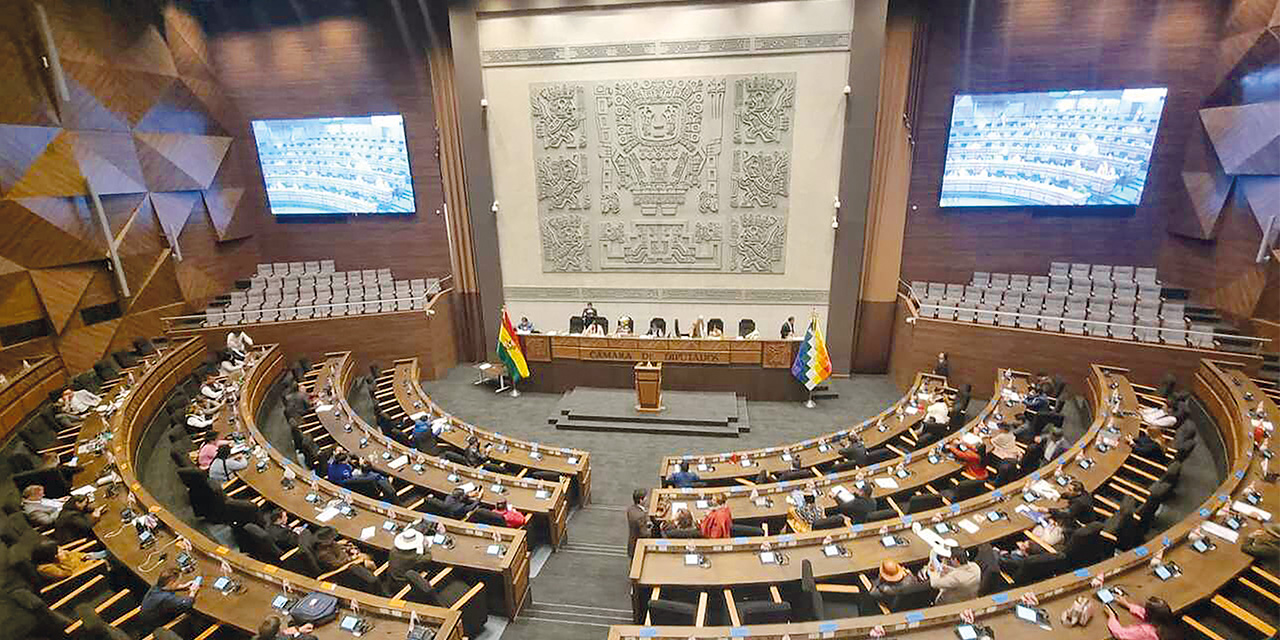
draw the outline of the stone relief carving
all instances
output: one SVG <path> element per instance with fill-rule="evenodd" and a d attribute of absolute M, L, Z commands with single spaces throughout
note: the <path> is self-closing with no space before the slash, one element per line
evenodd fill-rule
<path fill-rule="evenodd" d="M 584 216 L 577 214 L 563 214 L 559 215 L 544 217 L 541 222 L 542 251 L 545 271 L 564 272 L 578 272 L 591 270 L 591 264 L 589 247 L 590 241 L 589 226 Z"/>
<path fill-rule="evenodd" d="M 545 271 L 727 271 L 779 273 L 784 269 L 785 230 L 790 188 L 791 131 L 794 106 L 794 73 L 732 76 L 542 83 L 530 84 L 538 208 Z M 726 101 L 732 86 L 734 104 Z M 765 218 L 747 216 L 767 213 Z"/>
<path fill-rule="evenodd" d="M 785 220 L 779 215 L 757 213 L 743 213 L 733 222 L 731 230 L 734 255 L 729 269 L 736 272 L 759 273 L 768 273 L 775 272 L 775 264 L 781 262 L 785 244 L 786 235 Z"/>
<path fill-rule="evenodd" d="M 587 209 L 590 205 L 590 196 L 587 190 L 588 178 L 587 155 L 579 153 L 568 156 L 549 156 L 541 157 L 536 160 L 538 200 L 547 202 L 551 209 Z"/>
<path fill-rule="evenodd" d="M 582 85 L 547 85 L 531 95 L 531 105 L 535 126 L 535 136 L 542 141 L 544 149 L 559 148 L 581 148 L 586 146 L 586 133 L 583 124 L 585 117 L 585 109 Z"/>
<path fill-rule="evenodd" d="M 794 101 L 794 79 L 762 75 L 739 78 L 735 83 L 735 120 L 734 143 L 779 142 L 782 133 L 790 130 Z"/>
<path fill-rule="evenodd" d="M 790 179 L 790 155 L 784 151 L 775 152 L 738 150 L 734 153 L 733 174 L 732 179 L 734 188 L 731 198 L 731 206 L 738 208 L 771 208 L 777 206 L 778 199 L 787 197 Z"/>

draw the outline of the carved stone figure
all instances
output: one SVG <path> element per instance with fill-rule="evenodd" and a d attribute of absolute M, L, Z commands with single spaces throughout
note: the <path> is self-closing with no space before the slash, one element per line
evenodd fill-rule
<path fill-rule="evenodd" d="M 761 213 L 742 213 L 733 223 L 731 230 L 731 239 L 733 254 L 730 270 L 738 272 L 770 273 L 780 269 L 786 236 L 785 221 L 781 216 Z"/>
<path fill-rule="evenodd" d="M 779 197 L 787 198 L 790 179 L 790 155 L 784 151 L 775 152 L 738 150 L 734 153 L 733 178 L 734 189 L 731 199 L 731 205 L 736 208 L 776 207 Z"/>
<path fill-rule="evenodd" d="M 585 117 L 583 90 L 582 85 L 548 85 L 531 95 L 531 105 L 535 126 L 535 136 L 542 141 L 544 149 L 559 148 L 581 148 L 587 146 L 586 133 L 583 124 Z"/>
<path fill-rule="evenodd" d="M 762 75 L 739 78 L 735 83 L 735 120 L 734 143 L 779 142 L 782 132 L 790 130 L 795 88 L 793 79 Z"/>
<path fill-rule="evenodd" d="M 542 248 L 544 267 L 547 271 L 568 272 L 579 272 L 592 270 L 589 251 L 589 227 L 584 216 L 577 214 L 562 214 L 544 217 L 541 223 Z"/>
<path fill-rule="evenodd" d="M 607 269 L 633 269 L 638 267 L 691 269 L 696 270 L 721 270 L 721 237 L 720 224 L 714 222 L 693 224 L 686 222 L 670 222 L 658 220 L 645 220 L 632 223 L 629 231 L 625 231 L 624 223 L 606 223 L 609 229 L 601 243 L 604 248 L 601 267 Z"/>
<path fill-rule="evenodd" d="M 686 192 L 699 183 L 706 156 L 699 144 L 702 130 L 703 105 L 706 91 L 702 80 L 650 80 L 617 83 L 612 91 L 617 138 L 612 158 L 620 186 L 630 192 L 635 203 L 645 215 L 675 215 L 677 205 L 684 204 Z"/>
<path fill-rule="evenodd" d="M 548 202 L 550 209 L 587 209 L 590 205 L 590 196 L 587 191 L 588 181 L 587 155 L 581 153 L 568 156 L 549 156 L 536 158 L 538 200 Z"/>

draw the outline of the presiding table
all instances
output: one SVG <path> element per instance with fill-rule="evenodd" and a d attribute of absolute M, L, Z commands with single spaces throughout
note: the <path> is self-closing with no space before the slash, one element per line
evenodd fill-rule
<path fill-rule="evenodd" d="M 578 386 L 629 388 L 633 387 L 634 365 L 639 362 L 663 363 L 663 388 L 671 390 L 712 391 L 734 391 L 752 400 L 802 400 L 807 397 L 806 388 L 791 376 L 790 369 L 799 340 L 770 340 L 727 338 L 661 338 L 520 333 L 524 354 L 531 367 L 531 378 L 519 382 L 522 388 L 533 391 L 562 392 Z"/>

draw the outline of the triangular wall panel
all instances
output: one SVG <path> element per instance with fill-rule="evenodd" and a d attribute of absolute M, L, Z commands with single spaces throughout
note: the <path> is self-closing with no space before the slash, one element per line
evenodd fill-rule
<path fill-rule="evenodd" d="M 117 67 L 76 62 L 68 62 L 63 65 L 67 79 L 74 81 L 95 98 L 97 103 L 125 121 L 131 126 L 136 125 L 177 79 L 173 76 L 121 69 Z"/>
<path fill-rule="evenodd" d="M 68 100 L 62 111 L 65 128 L 76 130 L 98 130 L 127 132 L 129 128 L 128 114 L 117 113 L 107 108 L 95 92 L 108 93 L 113 90 L 124 91 L 128 88 L 99 84 L 105 82 L 109 82 L 111 78 L 95 78 L 89 81 L 89 86 L 82 84 L 68 73 L 65 74 L 68 91 Z"/>
<path fill-rule="evenodd" d="M 1280 101 L 1201 109 L 1200 117 L 1224 171 L 1231 175 L 1247 174 L 1251 175 L 1280 174 L 1280 153 L 1267 154 L 1268 149 L 1273 147 L 1280 136 Z"/>
<path fill-rule="evenodd" d="M 73 146 L 73 135 L 63 130 L 49 142 L 38 156 L 27 165 L 26 172 L 5 192 L 5 197 L 18 198 L 83 195 L 87 193 L 86 183 L 78 169 Z"/>
<path fill-rule="evenodd" d="M 34 270 L 30 272 L 31 278 L 55 333 L 61 333 L 66 327 L 68 321 L 97 270 L 93 265 L 71 265 L 73 266 Z"/>
<path fill-rule="evenodd" d="M 204 102 L 192 93 L 185 79 L 171 84 L 138 123 L 134 131 L 165 133 L 181 133 L 197 135 L 224 136 L 230 135 L 210 113 Z"/>
<path fill-rule="evenodd" d="M 0 101 L 0 123 L 48 126 L 57 126 L 58 117 L 43 79 L 37 70 L 39 54 L 34 48 L 7 34 L 0 38 L 0 87 L 4 87 L 4 99 Z M 16 24 L 22 21 L 11 12 L 6 12 L 6 19 L 16 26 L 15 32 L 30 28 L 28 24 Z"/>
<path fill-rule="evenodd" d="M 176 191 L 208 188 L 226 154 L 231 142 L 230 137 L 188 135 L 184 134 L 135 132 L 134 136 L 137 143 L 144 174 L 153 191 Z M 171 174 L 176 168 L 178 175 Z"/>
<path fill-rule="evenodd" d="M 32 165 L 44 152 L 60 132 L 59 128 L 16 125 L 0 125 L 0 196 L 6 195 L 26 174 Z"/>
<path fill-rule="evenodd" d="M 139 283 L 144 281 L 161 253 L 165 250 L 166 241 L 153 208 L 149 195 L 139 203 L 136 212 L 122 233 L 118 245 L 118 250 L 127 280 L 131 283 Z"/>
<path fill-rule="evenodd" d="M 81 198 L 32 198 L 20 200 L 0 200 L 0 220 L 4 220 L 5 230 L 0 235 L 0 255 L 27 268 L 46 268 L 101 259 L 105 253 L 105 240 L 95 227 L 87 203 Z"/>
<path fill-rule="evenodd" d="M 71 329 L 66 331 L 55 340 L 67 371 L 83 371 L 91 368 L 93 364 L 107 353 L 107 349 L 121 321 L 119 318 L 90 326 Z"/>
<path fill-rule="evenodd" d="M 177 279 L 174 263 L 170 257 L 170 253 L 167 251 L 162 253 L 148 278 L 144 282 L 131 283 L 134 288 L 134 297 L 129 301 L 128 312 L 132 313 L 172 304 L 183 300 L 182 292 Z"/>
<path fill-rule="evenodd" d="M 161 227 L 171 247 L 178 247 L 179 237 L 196 207 L 203 204 L 201 193 L 191 192 L 152 193 L 150 198 Z"/>
<path fill-rule="evenodd" d="M 73 147 L 80 171 L 99 195 L 146 192 L 146 188 L 131 135 L 125 133 L 80 131 L 73 134 Z"/>
<path fill-rule="evenodd" d="M 110 227 L 112 239 L 119 243 L 130 222 L 137 213 L 140 207 L 146 205 L 148 213 L 150 211 L 148 193 L 126 193 L 122 194 L 101 195 L 100 199 Z"/>

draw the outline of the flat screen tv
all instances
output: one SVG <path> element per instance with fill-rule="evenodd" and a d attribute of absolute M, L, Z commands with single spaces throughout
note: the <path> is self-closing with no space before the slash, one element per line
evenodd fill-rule
<path fill-rule="evenodd" d="M 954 98 L 940 199 L 942 207 L 1005 207 L 1050 206 L 1054 207 L 1131 206 L 1139 204 L 1147 178 L 1151 154 L 1167 92 L 1167 88 L 1134 88 L 1113 90 L 1077 90 L 989 94 L 958 94 Z"/>
<path fill-rule="evenodd" d="M 402 115 L 364 116 L 252 121 L 252 125 L 271 212 L 278 217 L 356 214 L 402 214 L 415 212 L 414 194 Z"/>

